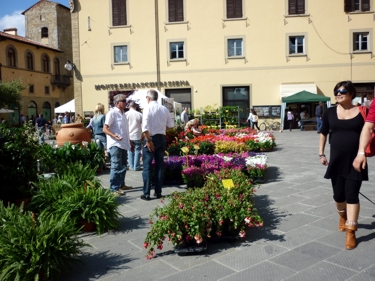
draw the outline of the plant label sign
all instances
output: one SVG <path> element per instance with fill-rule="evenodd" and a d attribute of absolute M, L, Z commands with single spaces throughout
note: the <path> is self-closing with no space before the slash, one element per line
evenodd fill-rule
<path fill-rule="evenodd" d="M 230 189 L 234 187 L 234 184 L 232 179 L 226 179 L 222 180 L 222 181 L 224 188 Z"/>

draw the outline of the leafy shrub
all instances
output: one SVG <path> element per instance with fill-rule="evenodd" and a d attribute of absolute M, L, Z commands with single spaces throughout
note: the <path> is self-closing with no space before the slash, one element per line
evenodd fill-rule
<path fill-rule="evenodd" d="M 28 198 L 31 186 L 28 182 L 37 180 L 37 161 L 39 157 L 41 147 L 38 142 L 38 138 L 35 132 L 35 128 L 31 124 L 26 124 L 21 127 L 13 127 L 6 123 L 0 125 L 0 183 L 0 200 L 8 201 L 16 199 Z"/>
<path fill-rule="evenodd" d="M 53 215 L 45 216 L 43 215 L 36 217 L 30 212 L 25 212 L 13 205 L 11 207 L 5 208 L 0 202 L 0 226 L 1 230 L 0 241 L 0 280 L 6 281 L 23 280 L 21 281 L 40 280 L 42 277 L 45 280 L 59 280 L 60 275 L 71 268 L 71 264 L 80 261 L 78 255 L 81 248 L 88 245 L 77 239 L 78 232 L 73 221 Z"/>

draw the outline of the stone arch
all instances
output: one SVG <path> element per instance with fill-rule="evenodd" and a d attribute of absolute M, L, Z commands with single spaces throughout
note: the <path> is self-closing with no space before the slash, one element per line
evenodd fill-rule
<path fill-rule="evenodd" d="M 37 116 L 37 105 L 34 101 L 30 101 L 28 104 L 28 117 L 29 117 L 31 121 L 32 119 L 32 118 Z"/>

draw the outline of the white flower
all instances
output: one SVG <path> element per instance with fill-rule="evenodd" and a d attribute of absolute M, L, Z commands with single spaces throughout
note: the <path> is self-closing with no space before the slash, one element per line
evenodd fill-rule
<path fill-rule="evenodd" d="M 255 156 L 251 156 L 246 158 L 246 164 L 247 166 L 256 167 L 258 165 L 267 166 L 267 161 L 268 157 L 265 155 L 257 155 Z"/>

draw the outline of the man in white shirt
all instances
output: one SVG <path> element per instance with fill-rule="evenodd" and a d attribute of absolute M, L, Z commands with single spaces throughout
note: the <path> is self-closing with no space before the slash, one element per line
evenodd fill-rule
<path fill-rule="evenodd" d="M 122 195 L 124 194 L 123 190 L 132 189 L 132 187 L 125 185 L 125 178 L 127 166 L 127 150 L 133 150 L 134 147 L 129 138 L 129 128 L 128 121 L 125 115 L 124 111 L 126 107 L 126 96 L 122 94 L 117 94 L 114 98 L 115 107 L 107 113 L 104 126 L 103 131 L 107 136 L 107 149 L 110 153 L 111 158 L 110 181 L 110 190 L 116 195 Z"/>
<path fill-rule="evenodd" d="M 140 162 L 142 142 L 141 140 L 142 130 L 142 114 L 136 110 L 138 105 L 133 101 L 129 103 L 129 111 L 125 113 L 128 120 L 129 128 L 129 137 L 131 142 L 135 146 L 134 151 L 128 150 L 128 161 L 130 170 L 137 171 L 141 171 Z"/>
<path fill-rule="evenodd" d="M 155 158 L 155 194 L 157 198 L 161 198 L 162 196 L 163 173 L 164 165 L 164 152 L 166 148 L 166 129 L 172 128 L 174 127 L 174 123 L 167 108 L 157 103 L 158 93 L 154 90 L 148 90 L 147 97 L 148 106 L 146 106 L 143 112 L 142 131 L 145 138 L 143 150 L 143 174 L 142 172 L 144 186 L 143 189 L 143 194 L 140 199 L 146 200 L 150 200 L 151 182 L 151 164 L 153 159 Z"/>
<path fill-rule="evenodd" d="M 186 124 L 189 120 L 188 115 L 187 111 L 188 113 L 188 109 L 186 106 L 183 111 L 183 113 L 182 111 L 180 118 L 181 116 L 181 124 Z"/>

